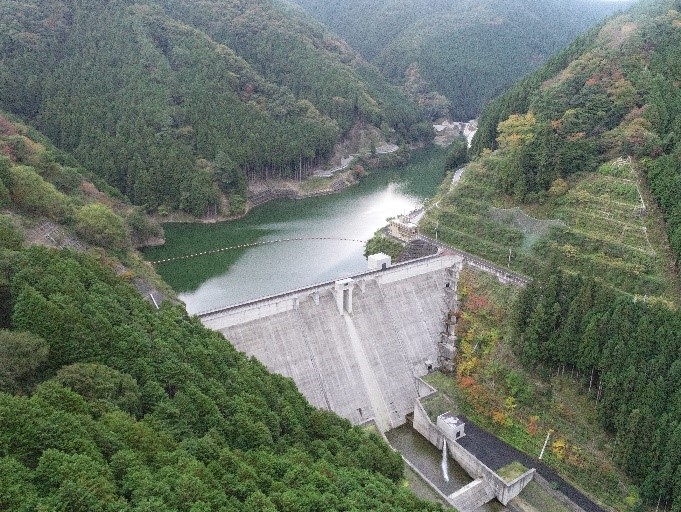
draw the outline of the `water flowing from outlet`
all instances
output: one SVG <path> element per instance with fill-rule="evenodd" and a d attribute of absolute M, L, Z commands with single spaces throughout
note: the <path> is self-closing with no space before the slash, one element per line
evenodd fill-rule
<path fill-rule="evenodd" d="M 449 482 L 449 475 L 448 460 L 447 443 L 445 438 L 443 441 L 442 456 L 442 460 L 441 465 L 443 477 L 446 482 Z"/>

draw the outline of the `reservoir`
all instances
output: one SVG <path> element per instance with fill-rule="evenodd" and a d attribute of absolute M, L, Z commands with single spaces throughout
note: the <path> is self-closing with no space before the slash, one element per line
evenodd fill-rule
<path fill-rule="evenodd" d="M 189 313 L 194 314 L 219 308 L 364 271 L 367 267 L 362 240 L 368 240 L 378 228 L 385 226 L 388 218 L 411 211 L 422 205 L 424 200 L 434 195 L 443 178 L 445 151 L 437 146 L 414 151 L 409 163 L 403 167 L 373 170 L 356 185 L 339 194 L 298 200 L 277 200 L 254 209 L 243 219 L 213 224 L 169 223 L 165 225 L 166 243 L 163 247 L 151 248 L 144 252 L 146 259 L 153 261 L 222 248 L 271 240 L 324 237 L 328 239 L 280 242 L 231 250 L 157 265 L 157 270 L 185 303 Z"/>

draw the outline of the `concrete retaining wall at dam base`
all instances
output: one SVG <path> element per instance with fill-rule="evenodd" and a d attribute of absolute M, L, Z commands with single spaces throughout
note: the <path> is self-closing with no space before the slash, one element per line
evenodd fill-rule
<path fill-rule="evenodd" d="M 419 392 L 415 377 L 421 377 L 439 367 L 439 347 L 447 316 L 455 301 L 458 273 L 463 260 L 457 256 L 443 254 L 360 274 L 345 282 L 329 282 L 200 315 L 204 325 L 225 335 L 237 349 L 256 357 L 272 371 L 292 378 L 311 404 L 317 407 L 332 410 L 357 425 L 373 420 L 382 432 L 406 423 L 405 416 L 412 411 Z"/>
<path fill-rule="evenodd" d="M 446 448 L 451 457 L 475 480 L 465 487 L 447 497 L 447 501 L 454 507 L 463 512 L 472 511 L 495 498 L 505 506 L 521 492 L 524 487 L 534 478 L 535 469 L 530 469 L 512 481 L 507 482 L 475 456 L 458 443 L 456 439 L 448 435 L 440 428 L 431 421 L 419 399 L 414 407 L 413 425 L 414 429 L 426 438 L 432 444 L 440 449 L 447 443 Z"/>
<path fill-rule="evenodd" d="M 490 493 L 513 512 L 527 512 L 527 504 L 523 505 L 521 497 L 514 499 L 532 479 L 546 494 L 573 512 L 605 512 L 605 510 L 566 482 L 550 468 L 543 463 L 513 448 L 485 431 L 462 415 L 458 418 L 463 421 L 466 435 L 458 439 L 438 426 L 430 419 L 423 404 L 428 400 L 438 395 L 438 391 L 421 379 L 417 379 L 420 389 L 420 397 L 414 407 L 412 427 L 441 451 L 444 439 L 447 438 L 447 450 L 451 457 L 474 479 L 482 480 L 488 489 L 481 484 L 462 489 L 445 497 L 450 504 L 463 512 L 473 510 L 485 498 L 484 493 Z M 495 471 L 501 467 L 512 462 L 518 462 L 531 469 L 511 482 L 504 481 Z"/>

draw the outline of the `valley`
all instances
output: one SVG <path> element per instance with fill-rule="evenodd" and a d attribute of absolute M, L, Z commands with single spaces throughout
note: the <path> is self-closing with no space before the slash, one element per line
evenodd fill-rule
<path fill-rule="evenodd" d="M 485 0 L 328 3 L 314 0 L 114 0 L 107 2 L 0 0 L 0 509 L 21 512 L 52 510 L 139 512 L 370 510 L 401 512 L 441 510 L 444 502 L 468 510 L 527 484 L 541 458 L 543 475 L 508 505 L 513 510 L 566 511 L 559 489 L 593 511 L 681 512 L 681 336 L 679 261 L 681 257 L 681 3 L 677 0 L 602 2 L 598 0 Z M 428 438 L 438 452 L 421 470 L 390 449 L 382 434 L 404 424 Z M 415 494 L 421 471 L 446 482 L 450 454 L 471 474 L 470 486 Z M 368 272 L 366 259 L 373 251 L 416 260 L 391 266 L 384 260 Z M 418 208 L 419 215 L 391 222 L 390 232 L 418 239 L 407 247 L 381 230 L 390 219 Z M 474 118 L 476 128 L 459 137 L 457 120 Z M 470 438 L 458 443 L 461 421 L 469 423 Z M 489 434 L 498 438 L 477 449 L 470 444 Z"/>

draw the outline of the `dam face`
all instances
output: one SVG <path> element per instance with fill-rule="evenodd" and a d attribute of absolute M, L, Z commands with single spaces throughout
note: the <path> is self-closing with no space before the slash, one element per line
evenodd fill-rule
<path fill-rule="evenodd" d="M 406 414 L 412 411 L 419 392 L 415 380 L 440 366 L 442 332 L 446 330 L 445 320 L 455 300 L 457 279 L 462 260 L 457 256 L 445 255 L 421 259 L 389 268 L 258 300 L 200 316 L 204 325 L 223 334 L 239 350 L 256 357 L 272 371 L 292 378 L 300 390 L 314 406 L 331 410 L 357 424 L 374 420 L 382 432 L 404 424 Z"/>

